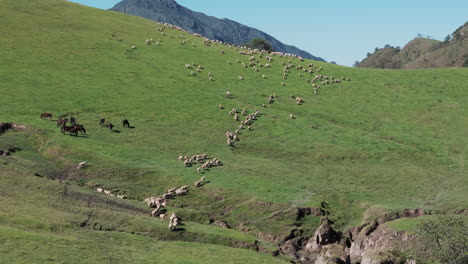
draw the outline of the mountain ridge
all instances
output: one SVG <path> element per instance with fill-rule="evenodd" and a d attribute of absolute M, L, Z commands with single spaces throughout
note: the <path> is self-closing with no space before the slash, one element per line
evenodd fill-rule
<path fill-rule="evenodd" d="M 219 18 L 207 15 L 201 12 L 191 10 L 179 4 L 174 0 L 123 0 L 109 10 L 143 17 L 154 21 L 171 24 L 182 28 L 190 32 L 200 34 L 207 38 L 237 45 L 241 45 L 255 38 L 259 38 L 264 39 L 271 43 L 274 50 L 281 52 L 293 54 L 309 59 L 326 62 L 323 58 L 311 54 L 294 46 L 285 44 L 268 34 L 260 30 L 242 24 L 236 21 L 226 18 Z"/>
<path fill-rule="evenodd" d="M 381 49 L 376 48 L 375 53 L 368 53 L 368 56 L 360 62 L 356 62 L 355 66 L 361 68 L 407 69 L 430 68 L 453 67 L 468 67 L 468 21 L 461 26 L 450 35 L 448 35 L 444 41 L 440 41 L 428 38 L 417 37 L 407 43 L 402 49 L 388 45 Z"/>

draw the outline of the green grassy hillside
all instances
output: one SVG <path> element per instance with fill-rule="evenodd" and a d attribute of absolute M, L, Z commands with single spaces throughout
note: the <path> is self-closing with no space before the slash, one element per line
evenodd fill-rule
<path fill-rule="evenodd" d="M 236 263 L 270 263 L 281 260 L 267 255 L 295 226 L 312 233 L 320 219 L 311 215 L 298 219 L 295 207 L 317 207 L 326 200 L 337 229 L 343 229 L 361 223 L 366 212 L 411 208 L 442 210 L 467 208 L 466 139 L 468 121 L 465 85 L 468 69 L 400 70 L 396 71 L 347 68 L 330 64 L 274 56 L 270 68 L 259 67 L 259 72 L 241 66 L 236 60 L 249 64 L 249 56 L 239 54 L 238 50 L 219 44 L 203 45 L 202 39 L 174 29 L 165 29 L 163 36 L 157 23 L 140 18 L 86 7 L 59 0 L 25 1 L 4 0 L 0 4 L 1 37 L 0 42 L 0 121 L 28 125 L 28 132 L 8 132 L 0 136 L 0 150 L 12 145 L 22 149 L 0 160 L 0 256 L 8 262 L 53 262 L 59 260 L 66 263 L 107 261 L 111 263 L 147 262 L 155 258 L 164 263 L 214 263 L 222 261 Z M 224 165 L 204 172 L 209 183 L 169 202 L 167 212 L 176 212 L 184 221 L 184 231 L 170 232 L 167 227 L 168 221 L 150 218 L 150 210 L 142 201 L 145 197 L 161 195 L 169 188 L 193 183 L 203 176 L 192 167 L 185 168 L 177 156 L 204 153 L 221 160 Z M 289 63 L 296 65 L 323 67 L 322 75 L 352 78 L 341 83 L 322 85 L 318 95 L 314 95 L 312 85 L 305 80 L 315 76 L 293 68 L 284 80 L 282 62 Z M 252 131 L 242 130 L 234 147 L 227 147 L 225 132 L 235 130 L 239 125 L 228 112 L 231 108 L 246 109 L 249 114 L 259 109 L 262 114 L 252 125 Z M 42 112 L 52 112 L 55 118 L 72 115 L 87 128 L 87 135 L 77 137 L 62 135 L 54 122 L 38 118 Z M 99 186 L 130 197 L 128 201 L 97 193 L 94 189 Z M 99 126 L 98 121 L 101 115 L 116 126 L 117 133 Z M 211 224 L 210 220 L 226 220 L 234 229 L 224 229 Z M 291 95 L 304 97 L 304 104 L 298 106 Z M 76 165 L 85 159 L 90 167 L 77 170 Z M 185 64 L 202 65 L 203 70 L 186 69 Z M 134 129 L 121 127 L 122 119 L 128 119 Z M 267 95 L 279 95 L 273 104 L 267 104 Z M 263 65 L 269 62 L 256 53 L 256 57 Z M 145 40 L 150 38 L 159 44 L 146 45 Z M 230 99 L 225 96 L 227 90 L 234 94 Z M 214 81 L 209 80 L 208 72 L 213 73 Z M 250 250 L 257 247 L 261 253 Z"/>

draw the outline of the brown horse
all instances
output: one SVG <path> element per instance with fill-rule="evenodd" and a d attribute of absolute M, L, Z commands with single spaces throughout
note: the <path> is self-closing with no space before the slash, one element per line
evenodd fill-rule
<path fill-rule="evenodd" d="M 126 119 L 125 118 L 122 122 L 123 127 L 126 128 L 124 127 L 130 128 L 130 125 L 128 120 Z"/>
<path fill-rule="evenodd" d="M 105 124 L 105 118 L 103 117 L 101 117 L 99 121 L 99 125 L 102 126 Z"/>
<path fill-rule="evenodd" d="M 108 127 L 110 132 L 112 132 L 113 127 L 114 127 L 112 123 L 110 123 L 106 126 Z"/>
<path fill-rule="evenodd" d="M 76 124 L 72 126 L 73 128 L 77 130 L 77 131 L 83 133 L 81 134 L 86 134 L 86 131 L 84 127 L 83 126 L 83 125 Z"/>
<path fill-rule="evenodd" d="M 57 127 L 61 126 L 65 126 L 67 124 L 68 120 L 67 118 L 64 119 L 60 118 L 57 122 Z"/>
<path fill-rule="evenodd" d="M 78 128 L 76 128 L 73 126 L 62 126 L 61 131 L 64 135 L 66 131 L 67 133 L 68 131 L 69 135 L 72 135 L 77 136 L 78 134 Z"/>
<path fill-rule="evenodd" d="M 76 125 L 76 120 L 73 116 L 71 117 L 70 118 L 70 124 L 72 125 Z"/>
<path fill-rule="evenodd" d="M 51 119 L 52 118 L 52 114 L 50 113 L 42 113 L 40 117 L 42 119 L 46 119 L 47 118 Z"/>

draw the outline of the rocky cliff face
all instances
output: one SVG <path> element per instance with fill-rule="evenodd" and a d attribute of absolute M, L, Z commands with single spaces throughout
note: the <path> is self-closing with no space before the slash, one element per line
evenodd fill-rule
<path fill-rule="evenodd" d="M 296 229 L 292 230 L 290 235 L 284 239 L 278 251 L 293 258 L 299 263 L 310 264 L 356 263 L 367 264 L 399 263 L 403 261 L 414 264 L 414 261 L 402 259 L 398 256 L 393 255 L 393 250 L 397 250 L 403 251 L 410 247 L 414 244 L 415 237 L 404 232 L 394 230 L 382 224 L 403 217 L 418 217 L 426 214 L 425 210 L 417 209 L 407 209 L 401 212 L 392 214 L 384 215 L 370 222 L 351 228 L 344 233 L 334 230 L 332 226 L 333 224 L 326 216 L 322 218 L 321 224 L 312 236 L 308 237 L 304 237 L 301 231 Z"/>
<path fill-rule="evenodd" d="M 175 0 L 123 0 L 112 8 L 110 10 L 133 15 L 144 17 L 158 22 L 167 23 L 180 27 L 193 33 L 197 33 L 210 39 L 232 44 L 239 45 L 246 43 L 255 38 L 259 38 L 264 39 L 271 43 L 274 50 L 287 53 L 295 54 L 304 58 L 320 61 L 325 61 L 324 59 L 314 56 L 307 52 L 290 45 L 286 45 L 273 37 L 259 30 L 249 27 L 228 19 L 220 19 L 197 12 L 191 10 L 180 5 Z"/>

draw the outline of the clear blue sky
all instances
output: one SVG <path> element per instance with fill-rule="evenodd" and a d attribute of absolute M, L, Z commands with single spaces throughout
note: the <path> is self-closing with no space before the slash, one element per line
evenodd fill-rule
<path fill-rule="evenodd" d="M 284 43 L 294 45 L 328 61 L 334 61 L 342 65 L 350 66 L 357 60 L 361 60 L 365 57 L 367 52 L 371 52 L 377 47 L 383 47 L 386 43 L 395 46 L 402 46 L 412 39 L 419 33 L 441 40 L 468 20 L 468 0 L 394 0 L 390 1 L 380 0 L 245 0 L 177 0 L 178 3 L 193 10 L 220 18 L 228 18 L 263 31 L 275 37 Z M 78 3 L 108 10 L 120 0 L 70 0 Z"/>

